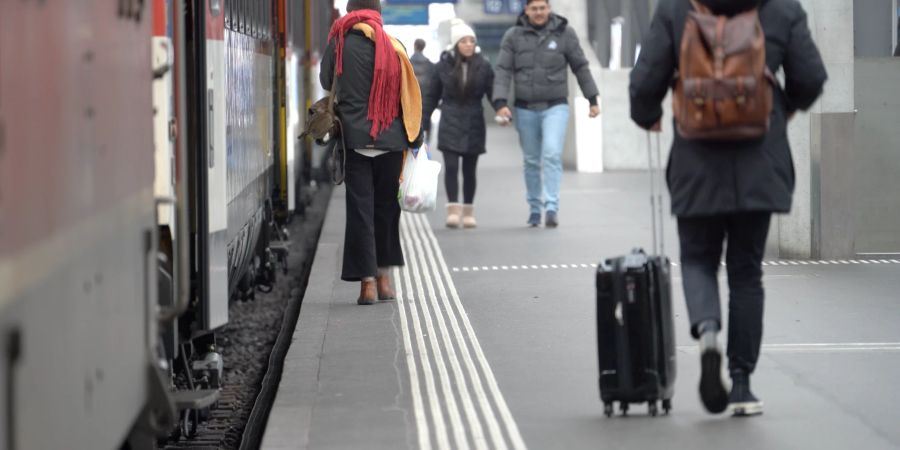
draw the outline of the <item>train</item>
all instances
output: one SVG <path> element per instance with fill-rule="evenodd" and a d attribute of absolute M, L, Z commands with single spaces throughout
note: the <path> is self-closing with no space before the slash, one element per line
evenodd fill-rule
<path fill-rule="evenodd" d="M 229 302 L 252 300 L 255 291 L 269 287 L 286 268 L 286 222 L 302 214 L 318 176 L 317 150 L 312 142 L 298 138 L 310 104 L 323 94 L 316 82 L 319 56 L 336 13 L 332 0 L 137 0 L 58 2 L 27 0 L 0 2 L 0 349 L 0 449 L 69 449 L 156 448 L 160 440 L 176 434 L 189 437 L 205 413 L 216 404 L 224 362 L 216 344 L 216 335 L 228 321 Z"/>

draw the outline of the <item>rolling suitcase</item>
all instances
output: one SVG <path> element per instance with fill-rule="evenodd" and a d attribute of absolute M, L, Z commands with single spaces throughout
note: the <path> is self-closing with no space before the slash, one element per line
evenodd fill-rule
<path fill-rule="evenodd" d="M 607 259 L 599 264 L 596 275 L 597 303 L 597 337 L 600 374 L 599 386 L 606 416 L 612 417 L 615 402 L 619 402 L 621 411 L 624 416 L 632 403 L 647 403 L 650 416 L 657 416 L 660 402 L 664 413 L 670 412 L 676 371 L 671 286 L 670 261 L 664 254 L 662 190 L 660 138 L 656 132 L 656 163 L 655 168 L 651 139 L 648 132 L 648 146 L 651 181 L 651 209 L 654 255 L 648 255 L 641 249 L 635 249 L 628 255 Z"/>

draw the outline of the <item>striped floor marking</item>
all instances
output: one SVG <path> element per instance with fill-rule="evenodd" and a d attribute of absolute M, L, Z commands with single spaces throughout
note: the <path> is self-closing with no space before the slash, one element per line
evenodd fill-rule
<path fill-rule="evenodd" d="M 571 269 L 596 269 L 597 263 L 583 264 L 551 264 L 529 265 L 477 266 L 472 266 L 452 267 L 452 272 L 505 271 L 528 270 L 548 270 Z M 841 266 L 860 265 L 900 264 L 900 260 L 894 259 L 869 259 L 865 260 L 785 260 L 765 261 L 761 264 L 768 267 L 783 266 L 833 265 Z M 672 266 L 677 267 L 678 263 L 672 262 Z M 727 266 L 723 261 L 720 266 Z"/>
<path fill-rule="evenodd" d="M 401 242 L 407 262 L 406 267 L 394 269 L 397 291 L 397 300 L 407 364 L 409 370 L 418 448 L 426 450 L 436 449 L 526 449 L 525 444 L 506 403 L 461 302 L 437 240 L 427 221 L 421 215 L 403 214 L 401 221 Z M 495 271 L 510 266 L 471 266 L 466 271 Z"/>

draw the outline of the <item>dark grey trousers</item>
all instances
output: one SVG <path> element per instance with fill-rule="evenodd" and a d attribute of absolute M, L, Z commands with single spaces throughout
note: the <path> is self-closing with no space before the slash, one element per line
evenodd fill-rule
<path fill-rule="evenodd" d="M 361 155 L 348 148 L 346 163 L 346 226 L 341 280 L 350 281 L 358 281 L 363 278 L 376 276 L 378 267 L 402 266 L 404 262 L 399 233 L 399 224 L 401 211 L 398 201 L 399 179 L 402 168 L 402 152 L 391 152 L 372 158 Z"/>
<path fill-rule="evenodd" d="M 729 285 L 728 340 L 727 354 L 731 371 L 740 370 L 752 374 L 758 361 L 763 329 L 764 293 L 762 282 L 762 261 L 772 213 L 760 213 L 740 213 L 707 217 L 678 219 L 684 293 L 686 298 L 693 337 L 698 338 L 697 326 L 705 320 L 716 320 L 723 329 L 718 280 L 718 275 L 723 249 L 723 244 L 727 244 L 725 259 Z"/>

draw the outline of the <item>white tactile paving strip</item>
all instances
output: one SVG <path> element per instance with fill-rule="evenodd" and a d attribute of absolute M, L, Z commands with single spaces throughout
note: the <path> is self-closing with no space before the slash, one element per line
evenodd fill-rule
<path fill-rule="evenodd" d="M 401 221 L 401 239 L 407 261 L 406 267 L 394 269 L 400 325 L 408 370 L 417 434 L 417 443 L 420 450 L 473 450 L 526 450 L 526 444 L 508 407 L 464 308 L 439 244 L 427 220 L 421 215 L 403 214 Z M 485 266 L 482 270 L 501 270 L 499 266 Z"/>

